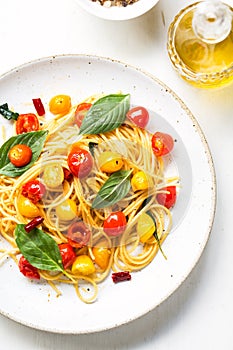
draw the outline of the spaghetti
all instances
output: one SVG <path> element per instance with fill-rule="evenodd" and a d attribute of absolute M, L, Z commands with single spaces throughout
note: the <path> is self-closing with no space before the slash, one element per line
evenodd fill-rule
<path fill-rule="evenodd" d="M 0 232 L 13 248 L 7 249 L 1 249 L 1 260 L 10 255 L 18 264 L 18 258 L 22 253 L 16 241 L 15 230 L 18 225 L 26 224 L 32 219 L 22 211 L 20 200 L 23 195 L 22 189 L 24 185 L 36 180 L 43 184 L 46 188 L 46 194 L 34 205 L 37 209 L 37 214 L 45 219 L 39 228 L 54 240 L 55 244 L 59 247 L 63 244 L 71 244 L 75 257 L 73 264 L 61 271 L 53 271 L 37 268 L 39 275 L 53 287 L 58 296 L 62 293 L 56 288 L 59 282 L 73 285 L 79 298 L 86 303 L 91 303 L 96 299 L 98 292 L 98 284 L 107 278 L 111 272 L 126 271 L 133 272 L 145 268 L 155 257 L 159 249 L 163 253 L 161 246 L 171 230 L 172 218 L 170 208 L 174 203 L 167 205 L 159 200 L 159 194 L 165 197 L 169 195 L 168 186 L 176 186 L 177 179 L 165 178 L 163 156 L 155 156 L 151 146 L 152 135 L 146 130 L 137 126 L 125 118 L 119 127 L 106 132 L 94 134 L 79 134 L 79 128 L 74 121 L 76 106 L 65 114 L 58 114 L 52 120 L 39 119 L 43 124 L 40 130 L 49 130 L 43 149 L 39 158 L 32 166 L 21 175 L 16 177 L 0 175 Z M 127 174 L 130 187 L 123 197 L 109 205 L 95 208 L 93 202 L 104 185 L 111 177 L 112 173 L 106 171 L 100 167 L 99 160 L 103 154 L 117 154 L 122 163 L 121 169 L 114 172 L 115 176 L 119 174 Z M 71 167 L 68 160 L 68 155 L 76 150 L 76 146 L 92 155 L 92 166 L 87 176 L 82 177 L 76 176 L 70 171 Z M 127 222 L 119 234 L 109 234 L 108 230 L 104 229 L 106 220 L 113 213 L 120 213 L 126 218 Z M 75 238 L 68 233 L 72 225 L 80 221 L 85 224 L 89 236 L 86 244 L 75 243 Z M 68 178 L 65 175 L 57 186 L 55 176 L 50 187 L 46 181 L 46 173 L 48 169 L 63 169 L 64 174 L 69 174 Z M 144 188 L 135 188 L 132 184 L 134 174 L 143 175 L 148 185 Z M 92 263 L 91 268 L 85 265 L 77 266 L 78 256 L 81 260 L 85 255 Z M 70 203 L 69 210 L 63 215 L 64 203 Z M 84 102 L 94 104 L 98 98 L 92 97 Z M 83 283 L 92 286 L 91 292 L 83 288 Z M 81 270 L 86 267 L 88 271 Z"/>

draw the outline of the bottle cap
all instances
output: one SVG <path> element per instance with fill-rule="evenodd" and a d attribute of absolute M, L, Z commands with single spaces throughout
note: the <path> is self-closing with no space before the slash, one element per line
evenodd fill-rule
<path fill-rule="evenodd" d="M 228 6 L 219 1 L 212 0 L 214 1 L 203 1 L 198 4 L 194 13 L 193 20 L 192 24 L 195 35 L 203 41 L 207 43 L 217 43 L 223 41 L 229 34 L 231 30 L 232 22 L 232 12 Z"/>

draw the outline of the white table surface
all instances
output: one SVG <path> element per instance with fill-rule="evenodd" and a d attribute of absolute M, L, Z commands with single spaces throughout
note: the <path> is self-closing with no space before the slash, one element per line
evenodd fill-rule
<path fill-rule="evenodd" d="M 193 88 L 181 80 L 174 71 L 167 56 L 166 45 L 167 27 L 177 12 L 191 2 L 183 0 L 162 0 L 148 13 L 138 18 L 123 22 L 113 22 L 93 17 L 80 8 L 74 0 L 42 0 L 38 1 L 24 0 L 1 0 L 0 33 L 0 74 L 18 65 L 40 57 L 53 55 L 74 53 L 91 54 L 114 58 L 141 68 L 151 73 L 164 82 L 180 96 L 195 116 L 205 134 L 211 150 L 217 175 L 217 209 L 213 229 L 207 246 L 197 265 L 185 282 L 167 301 L 148 314 L 124 326 L 104 332 L 85 335 L 66 335 L 52 334 L 32 329 L 14 322 L 0 315 L 0 349 L 36 350 L 43 349 L 69 350 L 78 349 L 115 349 L 200 350 L 229 350 L 233 348 L 233 305 L 232 301 L 233 291 L 233 231 L 232 227 L 233 197 L 232 175 L 233 169 L 233 84 L 224 88 L 206 91 Z M 233 5 L 233 1 L 229 0 L 229 4 Z"/>

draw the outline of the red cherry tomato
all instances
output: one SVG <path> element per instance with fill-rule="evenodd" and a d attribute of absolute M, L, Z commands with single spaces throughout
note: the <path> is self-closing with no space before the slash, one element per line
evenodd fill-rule
<path fill-rule="evenodd" d="M 79 178 L 83 178 L 87 176 L 90 172 L 92 168 L 93 164 L 93 160 L 91 154 L 87 151 L 78 147 L 74 147 L 71 151 L 68 156 L 68 165 L 72 174 L 77 177 Z"/>
<path fill-rule="evenodd" d="M 175 205 L 176 199 L 176 186 L 168 186 L 162 189 L 168 193 L 161 193 L 157 194 L 156 198 L 159 204 L 160 204 L 164 206 L 169 209 L 170 208 Z"/>
<path fill-rule="evenodd" d="M 76 257 L 76 255 L 74 251 L 72 246 L 71 245 L 67 243 L 63 243 L 58 245 L 62 259 L 62 261 L 64 269 L 66 269 L 72 265 Z"/>
<path fill-rule="evenodd" d="M 79 127 L 81 126 L 82 122 L 88 111 L 91 108 L 92 104 L 90 103 L 82 103 L 78 105 L 75 112 L 75 122 L 78 126 Z"/>
<path fill-rule="evenodd" d="M 20 114 L 17 119 L 16 124 L 16 133 L 19 134 L 35 131 L 39 130 L 39 123 L 38 119 L 36 115 L 31 113 L 27 113 L 29 114 Z"/>
<path fill-rule="evenodd" d="M 18 264 L 20 272 L 26 277 L 32 279 L 40 279 L 40 276 L 37 268 L 31 265 L 24 257 L 25 256 L 21 256 L 20 261 L 19 259 L 19 264 Z"/>
<path fill-rule="evenodd" d="M 23 185 L 22 188 L 22 195 L 27 198 L 30 199 L 31 202 L 35 204 L 40 201 L 45 194 L 46 192 L 46 187 L 38 180 L 31 180 Z"/>
<path fill-rule="evenodd" d="M 149 114 L 146 108 L 145 108 L 141 106 L 137 106 L 129 110 L 126 115 L 128 119 L 129 119 L 136 125 L 141 128 L 145 128 L 148 123 L 149 119 Z"/>
<path fill-rule="evenodd" d="M 22 167 L 30 163 L 32 156 L 32 151 L 30 147 L 24 144 L 17 144 L 11 148 L 8 154 L 8 157 L 10 161 L 14 166 L 18 167 Z"/>
<path fill-rule="evenodd" d="M 85 224 L 81 221 L 77 221 L 70 225 L 67 235 L 68 241 L 71 246 L 76 248 L 80 248 L 87 245 L 89 241 L 91 234 L 91 232 Z"/>
<path fill-rule="evenodd" d="M 109 236 L 118 236 L 123 233 L 126 227 L 127 223 L 127 221 L 125 216 L 123 212 L 117 211 L 119 212 L 114 212 L 110 214 L 104 222 L 103 227 L 104 232 Z"/>
<path fill-rule="evenodd" d="M 170 153 L 174 146 L 174 142 L 172 137 L 168 134 L 160 132 L 156 132 L 152 137 L 152 148 L 154 153 L 157 157 L 166 155 L 166 154 Z"/>

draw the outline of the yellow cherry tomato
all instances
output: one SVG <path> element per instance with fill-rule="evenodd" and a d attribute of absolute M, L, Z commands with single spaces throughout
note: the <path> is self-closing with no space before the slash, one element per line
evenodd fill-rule
<path fill-rule="evenodd" d="M 106 270 L 106 269 L 108 266 L 110 258 L 111 253 L 110 249 L 109 249 L 105 247 L 97 246 L 93 248 L 92 251 L 95 258 L 95 262 L 102 270 Z"/>
<path fill-rule="evenodd" d="M 77 206 L 74 200 L 70 199 L 67 199 L 56 207 L 56 213 L 59 219 L 63 221 L 70 221 L 74 219 L 77 215 Z"/>
<path fill-rule="evenodd" d="M 39 208 L 34 204 L 27 198 L 20 194 L 17 200 L 18 209 L 21 215 L 24 216 L 28 218 L 33 218 L 39 216 L 40 214 Z"/>
<path fill-rule="evenodd" d="M 137 232 L 140 237 L 140 241 L 143 243 L 144 243 L 152 236 L 156 229 L 154 221 L 151 217 L 151 216 L 146 213 L 142 213 L 139 218 L 137 225 Z"/>
<path fill-rule="evenodd" d="M 71 107 L 71 100 L 70 96 L 66 95 L 56 95 L 50 100 L 49 105 L 49 109 L 52 114 L 64 114 L 68 113 Z"/>
<path fill-rule="evenodd" d="M 49 165 L 45 167 L 43 175 L 43 181 L 46 186 L 51 188 L 55 188 L 61 185 L 64 180 L 64 172 L 62 166 L 58 164 L 52 164 L 54 165 Z"/>
<path fill-rule="evenodd" d="M 137 171 L 133 176 L 131 180 L 131 185 L 134 192 L 138 191 L 139 190 L 146 190 L 152 187 L 152 179 L 143 171 Z"/>
<path fill-rule="evenodd" d="M 78 255 L 72 265 L 71 271 L 75 274 L 88 275 L 93 274 L 95 271 L 95 267 L 93 262 L 89 256 L 87 255 L 80 255 L 79 257 Z"/>
<path fill-rule="evenodd" d="M 101 171 L 109 173 L 113 173 L 120 170 L 122 168 L 123 164 L 123 160 L 120 154 L 119 154 L 115 152 L 106 151 L 106 152 L 101 153 L 98 159 L 98 163 L 101 170 Z"/>

